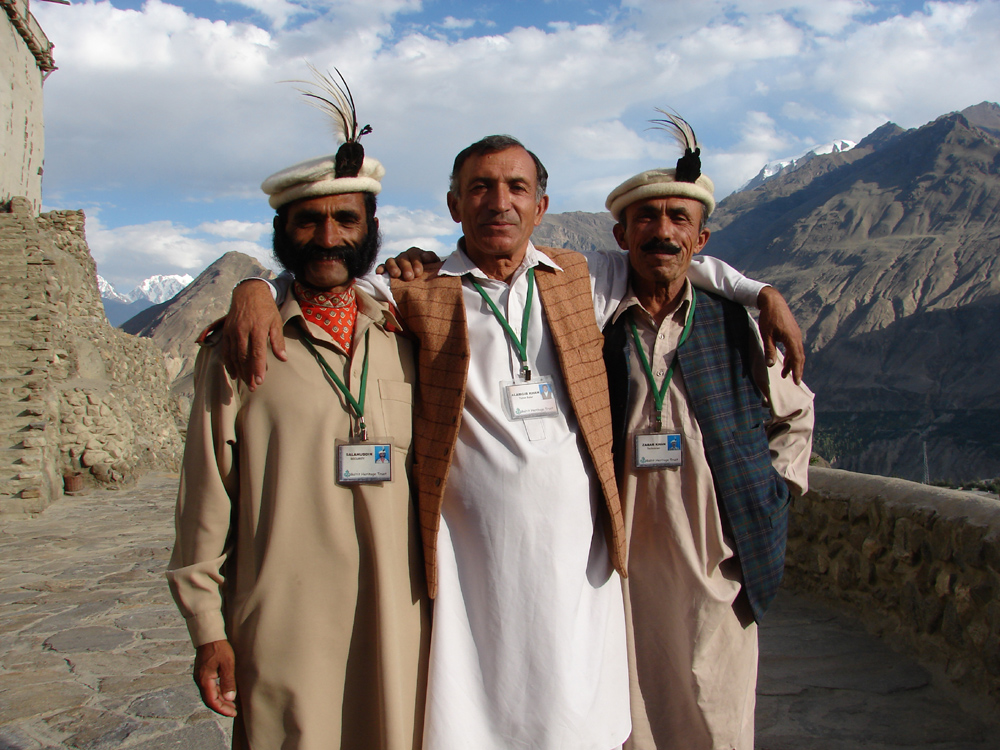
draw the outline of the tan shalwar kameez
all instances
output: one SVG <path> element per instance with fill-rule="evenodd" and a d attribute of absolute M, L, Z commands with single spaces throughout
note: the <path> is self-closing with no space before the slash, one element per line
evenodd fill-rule
<path fill-rule="evenodd" d="M 629 544 L 628 578 L 624 579 L 633 731 L 624 747 L 639 750 L 752 750 L 758 653 L 756 623 L 742 624 L 732 606 L 741 589 L 741 575 L 730 540 L 725 537 L 711 471 L 703 448 L 702 433 L 688 402 L 682 374 L 675 370 L 664 402 L 663 431 L 682 433 L 684 461 L 680 469 L 634 469 L 632 435 L 654 429 L 654 408 L 647 377 L 633 345 L 630 349 L 630 398 L 625 463 L 628 474 L 622 493 Z M 813 418 L 811 391 L 780 375 L 781 363 L 765 369 L 760 349 L 755 376 L 764 393 L 769 381 L 773 420 L 768 432 L 773 464 L 797 493 L 806 490 Z M 631 293 L 622 301 L 617 316 L 630 306 L 658 386 L 663 382 L 677 347 L 690 306 L 692 288 L 688 282 L 681 306 L 658 326 Z"/>
<path fill-rule="evenodd" d="M 367 330 L 370 346 L 365 416 L 370 437 L 393 441 L 393 482 L 342 487 L 334 481 L 335 440 L 350 436 L 353 421 L 345 399 L 302 344 L 301 312 L 291 294 L 281 308 L 289 362 L 281 364 L 270 353 L 266 381 L 252 393 L 226 375 L 217 347 L 206 346 L 199 355 L 195 372 L 196 392 L 189 428 L 177 510 L 177 537 L 168 577 L 195 646 L 229 637 L 235 652 L 238 696 L 234 748 L 328 750 L 335 748 L 411 750 L 421 743 L 429 627 L 420 536 L 408 482 L 411 447 L 411 396 L 415 377 L 410 342 L 385 328 L 395 320 L 361 291 L 349 375 L 345 371 L 348 358 L 319 327 L 307 323 L 310 337 L 335 372 L 347 378 L 351 393 L 358 397 Z"/>

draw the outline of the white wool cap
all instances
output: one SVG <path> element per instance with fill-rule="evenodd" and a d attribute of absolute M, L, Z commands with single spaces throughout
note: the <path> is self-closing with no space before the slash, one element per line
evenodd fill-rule
<path fill-rule="evenodd" d="M 614 189 L 609 195 L 606 201 L 606 206 L 617 222 L 627 206 L 644 199 L 674 196 L 689 198 L 700 201 L 704 206 L 706 219 L 715 208 L 714 191 L 714 184 L 711 179 L 704 175 L 699 176 L 695 183 L 675 181 L 676 170 L 672 168 L 645 171 L 630 178 Z"/>
<path fill-rule="evenodd" d="M 365 156 L 359 174 L 355 177 L 335 178 L 335 155 L 329 155 L 305 161 L 284 169 L 269 177 L 261 184 L 261 188 L 269 197 L 269 203 L 272 208 L 276 209 L 293 201 L 305 198 L 348 193 L 363 192 L 378 194 L 381 189 L 381 179 L 386 172 L 378 160 Z"/>

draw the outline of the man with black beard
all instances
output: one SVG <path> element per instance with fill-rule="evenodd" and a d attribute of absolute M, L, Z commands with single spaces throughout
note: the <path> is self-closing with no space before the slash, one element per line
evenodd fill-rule
<path fill-rule="evenodd" d="M 408 481 L 411 462 L 411 398 L 415 374 L 411 349 L 390 309 L 354 287 L 355 278 L 372 268 L 379 242 L 375 199 L 384 170 L 376 160 L 364 157 L 355 134 L 337 155 L 298 164 L 269 178 L 262 185 L 274 209 L 274 256 L 295 278 L 280 310 L 287 360 L 253 391 L 227 375 L 214 334 L 206 336 L 196 364 L 196 386 L 177 505 L 176 542 L 168 574 L 172 592 L 187 622 L 196 652 L 194 675 L 207 707 L 234 718 L 234 748 L 371 748 L 413 750 L 422 734 L 429 626 L 420 537 Z"/>

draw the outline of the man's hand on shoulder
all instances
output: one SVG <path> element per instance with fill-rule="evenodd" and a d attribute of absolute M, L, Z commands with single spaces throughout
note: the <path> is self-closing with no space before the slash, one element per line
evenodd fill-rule
<path fill-rule="evenodd" d="M 201 693 L 203 701 L 207 707 L 224 716 L 235 717 L 237 712 L 235 704 L 236 694 L 235 671 L 235 655 L 228 640 L 220 640 L 197 646 L 194 667 L 194 679 Z"/>
<path fill-rule="evenodd" d="M 380 265 L 375 271 L 380 274 L 387 273 L 393 279 L 408 281 L 419 278 L 425 273 L 425 265 L 440 263 L 440 258 L 433 251 L 425 251 L 416 247 L 410 247 L 405 252 L 387 260 L 384 265 Z"/>
<path fill-rule="evenodd" d="M 760 311 L 759 326 L 764 345 L 766 362 L 770 367 L 776 360 L 776 343 L 783 343 L 785 350 L 782 377 L 787 377 L 791 372 L 796 383 L 801 383 L 804 368 L 805 356 L 801 331 L 791 311 L 783 297 L 774 287 L 768 286 L 760 291 L 758 298 L 758 307 Z"/>
<path fill-rule="evenodd" d="M 251 282 L 241 283 L 233 290 L 231 305 L 222 328 L 221 353 L 226 369 L 230 376 L 246 383 L 251 391 L 263 382 L 266 372 L 266 348 L 269 342 L 273 352 L 279 360 L 286 361 L 282 319 L 267 284 L 261 279 L 261 283 Z"/>

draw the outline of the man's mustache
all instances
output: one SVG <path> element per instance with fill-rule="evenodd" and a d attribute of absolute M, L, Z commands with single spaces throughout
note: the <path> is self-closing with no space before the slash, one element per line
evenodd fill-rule
<path fill-rule="evenodd" d="M 641 251 L 648 253 L 661 253 L 678 254 L 682 252 L 682 248 L 672 241 L 660 238 L 652 238 L 640 246 Z"/>
<path fill-rule="evenodd" d="M 345 243 L 332 247 L 321 247 L 311 241 L 303 246 L 296 248 L 296 253 L 303 263 L 315 260 L 340 260 L 345 261 L 349 258 L 356 255 L 360 252 L 360 248 L 356 245 Z"/>

